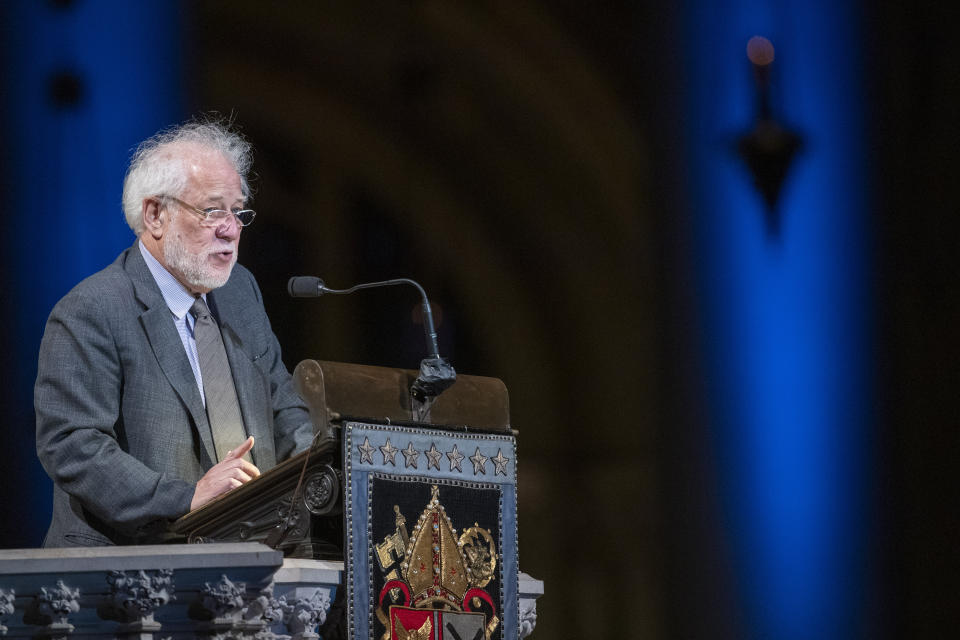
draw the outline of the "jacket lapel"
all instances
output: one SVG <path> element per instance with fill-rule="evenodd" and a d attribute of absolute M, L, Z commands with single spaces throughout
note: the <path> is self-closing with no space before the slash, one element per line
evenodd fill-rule
<path fill-rule="evenodd" d="M 133 247 L 127 250 L 127 258 L 124 266 L 133 283 L 137 298 L 145 308 L 140 317 L 151 347 L 164 374 L 188 410 L 204 447 L 207 460 L 203 461 L 204 469 L 212 466 L 216 460 L 215 449 L 206 413 L 195 378 L 169 310 L 141 254 L 136 242 Z"/>

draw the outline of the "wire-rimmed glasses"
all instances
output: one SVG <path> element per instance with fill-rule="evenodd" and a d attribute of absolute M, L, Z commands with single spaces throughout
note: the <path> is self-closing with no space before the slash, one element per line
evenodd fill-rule
<path fill-rule="evenodd" d="M 252 223 L 256 215 L 256 211 L 249 209 L 235 209 L 229 211 L 212 207 L 204 209 L 200 209 L 185 202 L 176 197 L 167 195 L 163 195 L 159 198 L 168 199 L 174 201 L 186 209 L 196 214 L 202 218 L 200 225 L 206 227 L 218 227 L 232 215 L 235 216 L 237 221 L 241 227 L 247 227 Z"/>

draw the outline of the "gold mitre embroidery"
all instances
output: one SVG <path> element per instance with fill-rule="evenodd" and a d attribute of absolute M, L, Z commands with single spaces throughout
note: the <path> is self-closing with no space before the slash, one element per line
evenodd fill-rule
<path fill-rule="evenodd" d="M 439 488 L 434 484 L 431 488 L 432 497 L 414 529 L 406 551 L 402 574 L 404 579 L 411 588 L 413 602 L 418 603 L 425 600 L 441 601 L 459 610 L 464 594 L 470 586 L 466 560 L 460 548 L 456 532 L 439 499 Z"/>

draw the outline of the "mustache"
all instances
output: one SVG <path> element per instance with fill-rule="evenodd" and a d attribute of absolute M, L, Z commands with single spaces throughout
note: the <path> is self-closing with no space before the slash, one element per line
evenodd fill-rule
<path fill-rule="evenodd" d="M 215 247 L 209 248 L 204 250 L 203 254 L 205 257 L 211 255 L 221 253 L 226 251 L 237 252 L 237 244 L 233 242 Z"/>

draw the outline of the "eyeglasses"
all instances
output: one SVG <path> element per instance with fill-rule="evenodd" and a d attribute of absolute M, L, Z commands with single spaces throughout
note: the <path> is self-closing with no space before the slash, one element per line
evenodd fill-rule
<path fill-rule="evenodd" d="M 235 209 L 230 211 L 214 208 L 199 209 L 175 197 L 163 194 L 160 198 L 166 199 L 174 201 L 186 209 L 198 215 L 202 218 L 200 225 L 206 227 L 214 228 L 219 226 L 230 218 L 228 216 L 235 216 L 240 226 L 243 227 L 249 226 L 253 221 L 256 215 L 256 211 L 249 209 Z"/>

